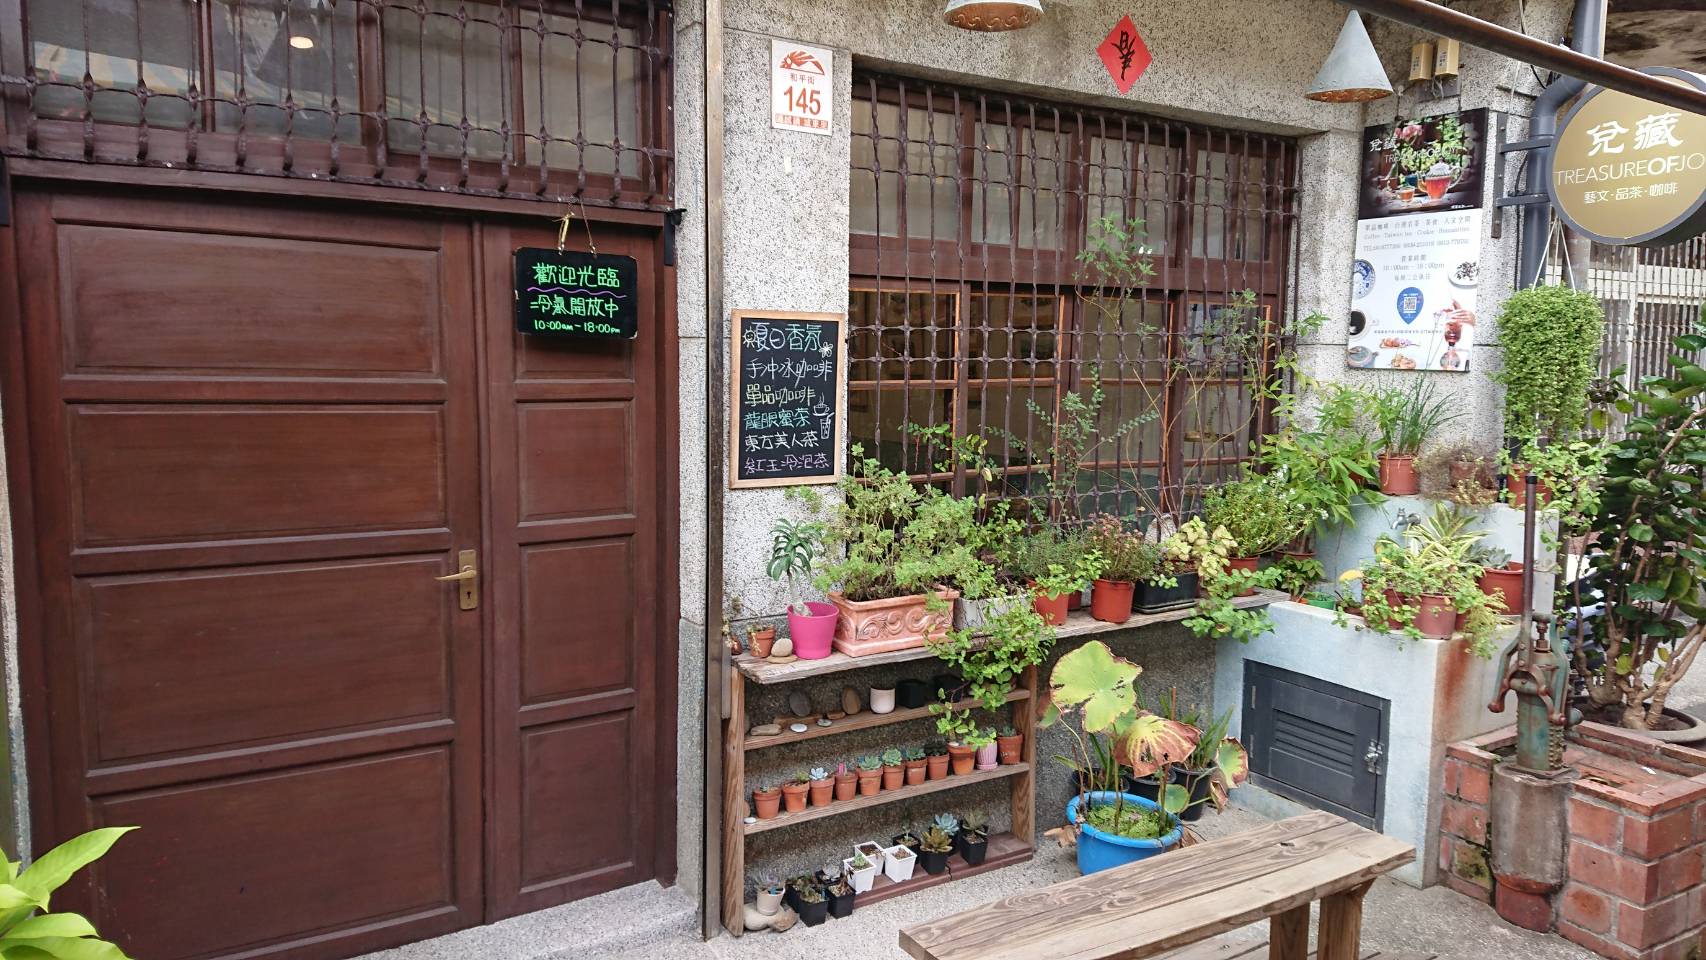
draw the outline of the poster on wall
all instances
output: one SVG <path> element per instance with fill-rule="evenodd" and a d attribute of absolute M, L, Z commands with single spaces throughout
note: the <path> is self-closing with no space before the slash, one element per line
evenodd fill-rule
<path fill-rule="evenodd" d="M 1346 363 L 1355 368 L 1468 371 L 1475 339 L 1485 159 L 1485 109 L 1366 129 Z"/>
<path fill-rule="evenodd" d="M 845 447 L 845 413 L 840 389 L 845 317 L 838 314 L 773 311 L 735 311 L 731 341 L 730 488 L 742 488 L 833 483 L 840 479 L 841 452 Z"/>

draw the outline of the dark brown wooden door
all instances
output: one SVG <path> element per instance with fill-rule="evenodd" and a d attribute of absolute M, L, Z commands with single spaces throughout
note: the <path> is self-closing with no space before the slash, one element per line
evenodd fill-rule
<path fill-rule="evenodd" d="M 139 824 L 68 898 L 132 955 L 156 960 L 266 956 L 305 960 L 346 957 L 670 873 L 673 796 L 657 797 L 656 769 L 671 763 L 673 699 L 659 693 L 660 630 L 673 628 L 674 567 L 659 521 L 673 471 L 673 391 L 660 382 L 663 287 L 642 291 L 642 338 L 632 343 L 564 347 L 524 342 L 513 332 L 508 276 L 513 245 L 554 243 L 554 234 L 454 217 L 177 192 L 25 190 L 17 198 L 18 312 L 7 311 L 8 369 L 27 374 L 8 393 L 7 434 L 21 571 L 27 719 L 36 841 L 50 844 L 96 825 Z M 650 277 L 656 230 L 600 234 L 604 252 L 636 255 Z M 462 611 L 451 575 L 463 550 L 478 550 L 480 607 Z"/>
<path fill-rule="evenodd" d="M 659 549 L 659 484 L 675 441 L 660 413 L 656 373 L 666 332 L 656 320 L 661 288 L 640 284 L 640 334 L 631 342 L 559 341 L 519 335 L 511 322 L 487 324 L 489 565 L 495 644 L 492 686 L 494 751 L 488 913 L 494 919 L 611 889 L 655 875 L 660 806 L 673 804 L 674 790 L 660 797 L 656 785 L 659 631 L 673 622 L 673 571 L 665 584 Z M 500 318 L 512 312 L 512 251 L 520 247 L 554 247 L 557 233 L 549 220 L 485 225 L 480 235 L 488 314 Z M 655 232 L 601 228 L 594 235 L 600 253 L 636 257 L 641 278 L 657 278 Z M 573 234 L 578 248 L 587 237 L 578 221 Z"/>

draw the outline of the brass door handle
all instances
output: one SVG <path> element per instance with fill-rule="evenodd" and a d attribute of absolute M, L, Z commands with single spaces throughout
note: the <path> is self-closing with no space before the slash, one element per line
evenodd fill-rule
<path fill-rule="evenodd" d="M 458 553 L 459 572 L 453 574 L 435 577 L 435 581 L 459 583 L 458 594 L 459 608 L 464 611 L 477 609 L 479 600 L 478 571 L 476 566 L 477 556 L 475 550 L 463 550 Z"/>

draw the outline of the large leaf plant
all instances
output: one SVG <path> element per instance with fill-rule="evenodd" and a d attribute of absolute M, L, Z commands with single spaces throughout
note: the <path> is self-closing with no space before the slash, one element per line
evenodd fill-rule
<path fill-rule="evenodd" d="M 78 913 L 49 913 L 50 897 L 79 870 L 103 856 L 121 836 L 136 827 L 110 827 L 90 831 L 57 846 L 23 869 L 21 863 L 4 858 L 5 882 L 0 884 L 0 959 L 15 960 L 129 960 L 117 945 L 100 939 L 93 925 Z"/>

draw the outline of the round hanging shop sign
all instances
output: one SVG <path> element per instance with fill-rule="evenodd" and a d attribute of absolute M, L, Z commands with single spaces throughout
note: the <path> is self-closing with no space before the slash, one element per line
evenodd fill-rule
<path fill-rule="evenodd" d="M 1680 241 L 1706 231 L 1706 116 L 1665 106 L 1605 88 L 1596 88 L 1575 105 L 1563 121 L 1551 150 L 1552 174 L 1548 187 L 1553 208 L 1575 230 L 1605 244 L 1654 246 Z M 1653 67 L 1641 71 L 1706 91 L 1706 77 L 1675 68 Z"/>

